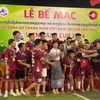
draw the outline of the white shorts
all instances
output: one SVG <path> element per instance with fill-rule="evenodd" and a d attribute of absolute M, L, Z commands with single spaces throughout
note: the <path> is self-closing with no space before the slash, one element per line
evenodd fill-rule
<path fill-rule="evenodd" d="M 47 77 L 47 68 L 43 68 L 42 71 L 42 77 Z"/>

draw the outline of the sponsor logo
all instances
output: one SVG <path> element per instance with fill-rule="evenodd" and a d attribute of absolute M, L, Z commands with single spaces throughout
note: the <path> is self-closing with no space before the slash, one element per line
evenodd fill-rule
<path fill-rule="evenodd" d="M 98 13 L 95 11 L 90 11 L 89 14 L 89 18 L 92 20 L 96 20 L 98 16 Z"/>
<path fill-rule="evenodd" d="M 9 10 L 5 7 L 0 7 L 0 15 L 1 17 L 5 17 L 8 16 L 9 12 Z"/>

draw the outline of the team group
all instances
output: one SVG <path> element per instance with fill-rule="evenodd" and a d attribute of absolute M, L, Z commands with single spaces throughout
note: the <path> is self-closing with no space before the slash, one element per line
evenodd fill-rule
<path fill-rule="evenodd" d="M 96 78 L 100 79 L 100 40 L 98 39 L 93 42 L 94 43 L 89 43 L 88 39 L 84 39 L 84 41 L 82 41 L 81 34 L 76 32 L 75 39 L 68 37 L 63 41 L 62 41 L 57 37 L 57 33 L 52 33 L 52 39 L 48 41 L 46 40 L 45 36 L 45 32 L 40 32 L 40 37 L 39 39 L 35 39 L 35 34 L 33 33 L 29 33 L 28 35 L 29 39 L 30 40 L 25 43 L 20 39 L 20 35 L 18 30 L 13 32 L 14 39 L 9 39 L 8 42 L 8 47 L 4 52 L 0 52 L 0 62 L 4 61 L 6 67 L 4 80 L 3 78 L 1 68 L 0 71 L 0 96 L 2 96 L 2 81 L 5 80 L 5 90 L 4 97 L 8 97 L 8 88 L 10 84 L 10 95 L 16 96 L 25 95 L 30 96 L 30 92 L 33 88 L 35 89 L 36 97 L 44 96 L 43 94 L 47 93 L 46 92 L 46 86 L 48 86 L 47 82 L 50 80 L 50 84 L 52 89 L 53 94 L 60 94 L 60 91 L 63 95 L 65 92 L 65 87 L 64 89 L 65 82 L 63 81 L 67 80 L 67 92 L 77 93 L 78 92 L 76 91 L 85 92 L 84 85 L 84 80 L 87 79 L 88 83 L 87 88 L 88 92 L 90 90 L 95 90 L 94 85 L 94 78 Z M 29 87 L 25 88 L 24 89 L 24 84 L 25 84 L 24 80 L 28 78 L 28 74 L 31 70 L 32 74 L 32 78 L 33 82 L 32 83 Z M 42 84 L 42 95 L 40 92 L 40 88 Z M 15 90 L 14 92 L 14 88 L 15 86 Z"/>

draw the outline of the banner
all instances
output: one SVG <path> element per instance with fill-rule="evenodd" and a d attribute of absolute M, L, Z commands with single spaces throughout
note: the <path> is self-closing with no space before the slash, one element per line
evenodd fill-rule
<path fill-rule="evenodd" d="M 5 46 L 9 45 L 7 43 L 10 38 L 13 38 L 13 34 L 12 36 L 13 31 L 20 31 L 20 35 L 24 42 L 26 42 L 28 39 L 28 33 L 33 32 L 31 33 L 35 33 L 36 38 L 39 38 L 39 33 L 42 31 L 46 33 L 46 39 L 49 40 L 51 39 L 51 33 L 57 32 L 56 33 L 58 34 L 58 38 L 60 38 L 60 40 L 64 40 L 69 36 L 73 38 L 75 38 L 75 34 L 77 33 L 81 33 L 82 35 L 82 39 L 89 39 L 90 42 L 100 37 L 100 9 L 79 8 L 71 8 L 55 7 L 51 7 L 33 6 L 28 6 L 10 5 L 6 5 L 0 4 L 0 42 L 3 42 Z"/>

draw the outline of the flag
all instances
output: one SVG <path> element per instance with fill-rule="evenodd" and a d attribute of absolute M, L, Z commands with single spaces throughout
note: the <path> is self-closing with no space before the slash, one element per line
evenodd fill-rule
<path fill-rule="evenodd" d="M 91 7 L 92 6 L 93 6 L 99 3 L 100 3 L 100 0 L 90 0 Z"/>

